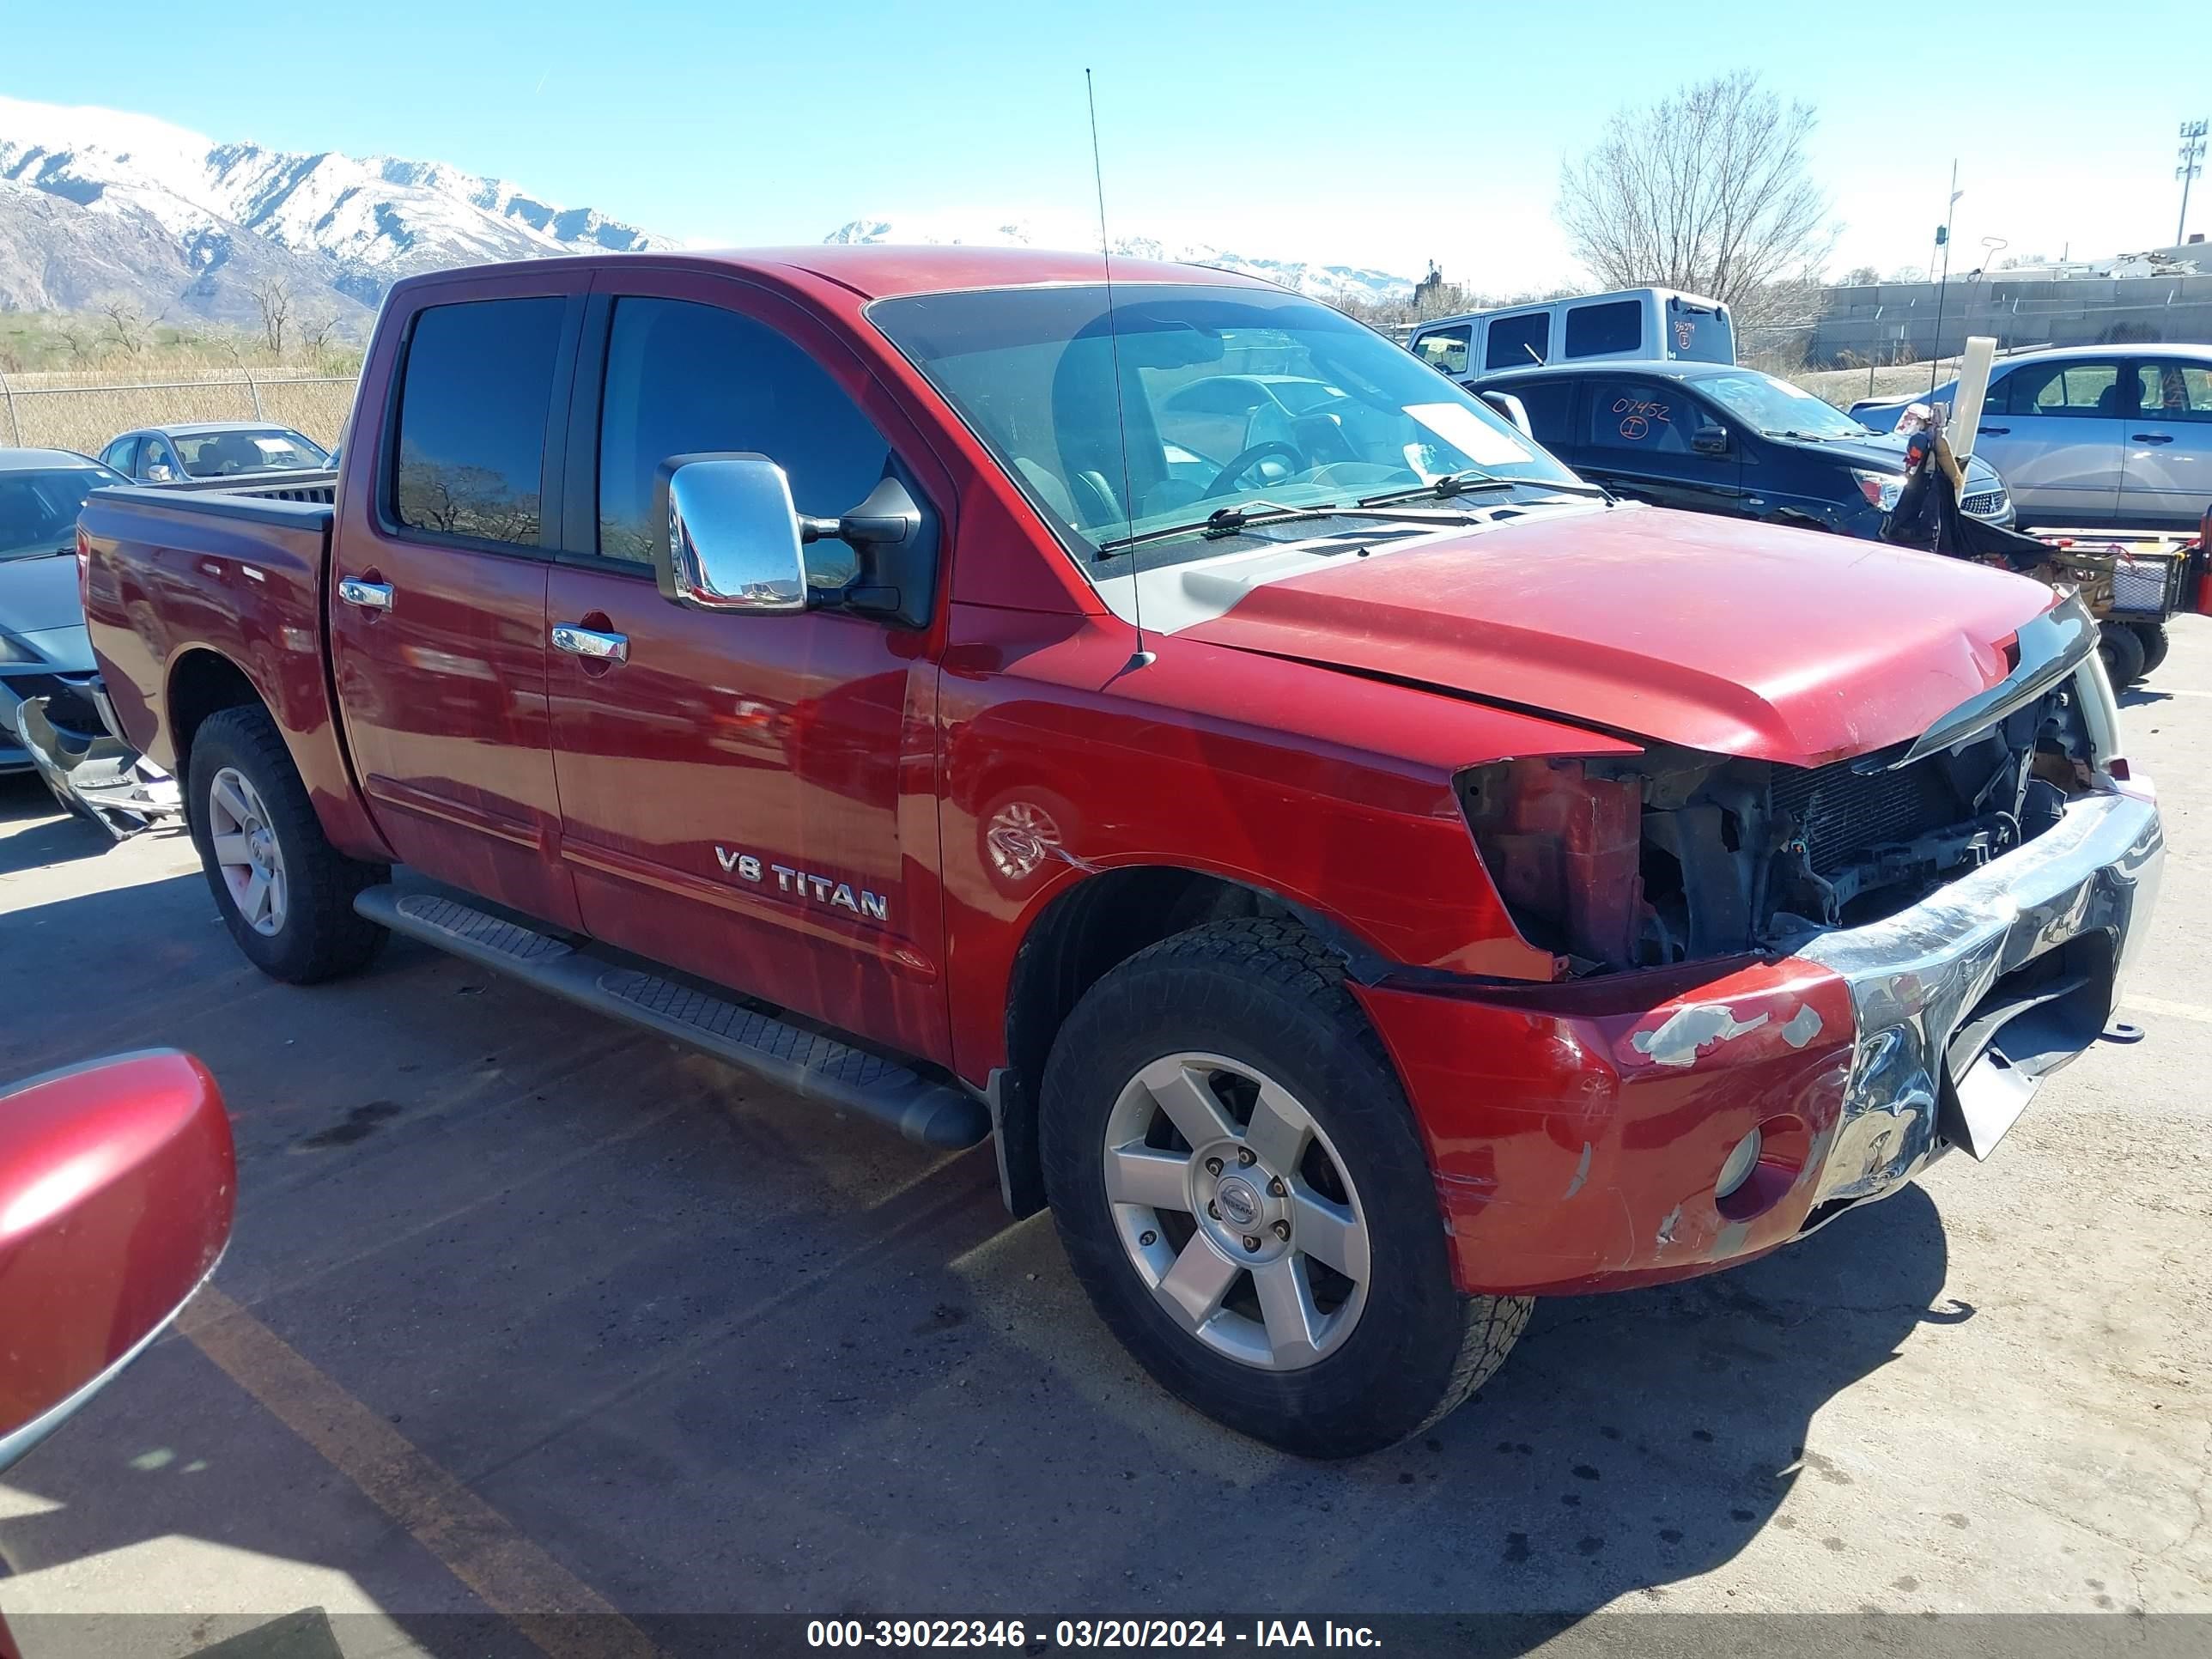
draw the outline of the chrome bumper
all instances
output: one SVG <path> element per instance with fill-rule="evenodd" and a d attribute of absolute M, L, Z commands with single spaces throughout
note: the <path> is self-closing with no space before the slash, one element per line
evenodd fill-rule
<path fill-rule="evenodd" d="M 1857 1042 L 1832 1142 L 1814 1158 L 1821 1170 L 1809 1224 L 1819 1224 L 1841 1206 L 1894 1190 L 1952 1145 L 1984 1158 L 2025 1107 L 2041 1079 L 2085 1048 L 2108 1019 L 2122 975 L 2148 928 L 2165 850 L 2158 811 L 2153 802 L 2112 791 L 2077 799 L 2043 835 L 1882 921 L 1826 934 L 1796 954 L 1832 969 L 1849 983 L 1857 1023 Z"/>

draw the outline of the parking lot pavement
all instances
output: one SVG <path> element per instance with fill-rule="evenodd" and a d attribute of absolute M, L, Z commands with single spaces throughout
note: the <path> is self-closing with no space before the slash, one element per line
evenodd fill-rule
<path fill-rule="evenodd" d="M 1671 1288 L 1543 1304 L 1501 1376 L 1426 1438 L 1349 1465 L 1305 1464 L 1239 1439 L 1175 1404 L 1136 1370 L 1087 1310 L 1044 1219 L 1006 1223 L 985 1150 L 936 1155 L 404 941 L 361 979 L 306 991 L 261 980 L 231 947 L 183 838 L 109 843 L 15 782 L 0 797 L 0 1077 L 150 1043 L 186 1046 L 209 1061 L 229 1095 L 242 1163 L 238 1232 L 211 1298 L 0 1489 L 0 1605 L 32 1654 L 45 1613 L 164 1613 L 100 1626 L 99 1652 L 168 1654 L 300 1608 L 380 1615 L 341 1624 L 349 1654 L 430 1646 L 437 1614 L 485 1615 L 473 1653 L 562 1651 L 569 1638 L 529 1613 L 599 1609 L 592 1653 L 649 1651 L 652 1614 L 722 1609 L 834 1614 L 1677 1610 L 2212 1611 L 2212 1528 L 2206 1525 L 2212 1237 L 2212 623 L 2186 617 L 2154 686 L 2127 697 L 2130 751 L 2160 782 L 2172 845 L 2160 916 L 2130 1000 L 2147 1041 L 2100 1048 L 2052 1083 L 1986 1165 L 1953 1158 L 1911 1189 L 1745 1270 Z"/>

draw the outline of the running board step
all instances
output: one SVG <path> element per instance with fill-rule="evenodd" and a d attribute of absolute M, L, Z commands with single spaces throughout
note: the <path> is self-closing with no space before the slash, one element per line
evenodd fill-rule
<path fill-rule="evenodd" d="M 655 974 L 600 959 L 559 939 L 440 895 L 378 884 L 357 894 L 354 908 L 371 921 L 602 1013 L 696 1048 L 801 1096 L 873 1117 L 920 1144 L 955 1149 L 976 1145 L 989 1133 L 988 1113 L 981 1101 L 887 1059 Z"/>

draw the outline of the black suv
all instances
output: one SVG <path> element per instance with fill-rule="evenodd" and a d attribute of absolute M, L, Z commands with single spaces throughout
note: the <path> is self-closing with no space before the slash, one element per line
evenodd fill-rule
<path fill-rule="evenodd" d="M 1736 365 L 1622 360 L 1584 366 L 1535 368 L 1467 379 L 1462 383 L 1479 393 L 1507 393 L 1522 404 L 1535 440 L 1581 475 L 1622 495 L 1662 506 L 1797 524 L 1872 538 L 1901 486 L 1905 440 L 1875 433 L 1807 392 L 1759 370 Z M 1994 524 L 2010 525 L 2014 513 L 2003 481 L 1978 458 L 1968 462 L 1961 510 Z"/>

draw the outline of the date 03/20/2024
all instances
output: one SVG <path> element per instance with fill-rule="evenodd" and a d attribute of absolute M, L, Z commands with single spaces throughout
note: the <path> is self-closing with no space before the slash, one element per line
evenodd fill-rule
<path fill-rule="evenodd" d="M 1370 1649 L 1381 1645 L 1376 1633 L 1369 1626 L 1303 1620 L 1257 1620 L 1238 1626 L 1224 1620 L 1100 1619 L 1097 1620 L 809 1620 L 806 1642 L 812 1648 L 928 1648 L 1068 1649 L 1296 1648 Z"/>

